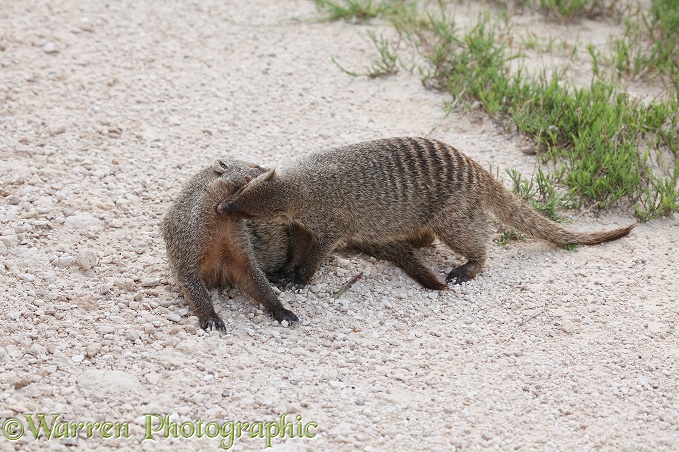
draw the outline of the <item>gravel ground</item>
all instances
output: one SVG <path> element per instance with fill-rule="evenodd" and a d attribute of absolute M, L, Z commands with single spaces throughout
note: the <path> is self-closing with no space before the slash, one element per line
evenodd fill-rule
<path fill-rule="evenodd" d="M 302 321 L 289 329 L 278 325 L 236 290 L 213 294 L 217 310 L 227 324 L 227 334 L 201 331 L 170 277 L 158 223 L 185 179 L 222 154 L 271 165 L 322 147 L 381 137 L 428 134 L 452 144 L 483 164 L 532 172 L 535 160 L 521 152 L 526 145 L 519 137 L 499 130 L 481 113 L 464 111 L 443 117 L 441 95 L 424 89 L 415 75 L 406 71 L 382 80 L 355 79 L 338 70 L 330 56 L 348 65 L 368 63 L 376 52 L 360 25 L 320 22 L 312 1 L 234 1 L 101 2 L 92 0 L 24 1 L 0 1 L 0 299 L 4 309 L 0 315 L 0 450 L 91 450 L 218 450 L 229 445 L 229 420 L 254 424 L 235 441 L 232 450 L 260 450 L 267 444 L 257 429 L 288 414 L 288 437 L 273 439 L 274 450 L 474 450 L 487 447 L 526 450 L 672 450 L 679 444 L 678 317 L 679 221 L 667 218 L 638 226 L 627 239 L 568 252 L 531 239 L 489 248 L 490 257 L 483 275 L 444 294 L 424 290 L 392 265 L 356 254 L 338 253 L 326 262 L 308 290 L 280 295 Z M 58 421 L 90 423 L 74 438 L 66 429 L 35 441 L 25 414 L 59 415 Z M 629 223 L 634 218 L 622 211 L 599 215 L 572 211 L 573 227 L 592 229 Z M 427 263 L 441 275 L 460 261 L 438 244 L 425 252 Z M 365 276 L 336 301 L 331 294 L 359 271 Z M 129 437 L 105 438 L 107 421 L 129 429 Z M 168 429 L 143 442 L 147 421 L 155 428 L 163 415 Z M 18 418 L 25 429 L 22 439 L 10 441 Z M 310 438 L 289 437 L 297 427 L 307 428 Z M 213 427 L 198 435 L 198 420 Z"/>

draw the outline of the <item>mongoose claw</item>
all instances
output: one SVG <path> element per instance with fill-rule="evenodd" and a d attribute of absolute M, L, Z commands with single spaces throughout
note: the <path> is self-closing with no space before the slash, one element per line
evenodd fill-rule
<path fill-rule="evenodd" d="M 454 281 L 453 283 L 454 285 L 458 285 L 463 283 L 469 281 L 468 278 L 467 278 L 463 276 L 457 276 Z M 452 279 L 453 278 L 447 278 L 445 282 L 450 283 Z"/>
<path fill-rule="evenodd" d="M 215 314 L 205 319 L 200 320 L 200 324 L 201 328 L 207 331 L 214 329 L 222 332 L 226 332 L 226 328 L 225 324 L 221 318 Z"/>
<path fill-rule="evenodd" d="M 288 275 L 281 277 L 278 282 L 278 286 L 281 291 L 284 291 L 292 287 L 293 281 L 293 276 L 292 274 L 288 274 Z"/>
<path fill-rule="evenodd" d="M 288 323 L 290 325 L 299 321 L 298 317 L 292 312 L 282 307 L 278 308 L 272 308 L 270 311 L 271 316 L 276 320 L 280 322 L 286 320 Z"/>

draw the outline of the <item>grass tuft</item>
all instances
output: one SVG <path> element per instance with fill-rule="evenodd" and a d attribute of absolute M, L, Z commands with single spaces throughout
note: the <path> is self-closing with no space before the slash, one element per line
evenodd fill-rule
<path fill-rule="evenodd" d="M 355 23 L 361 23 L 377 17 L 393 14 L 397 9 L 400 2 L 396 1 L 351 0 L 340 0 L 336 1 L 328 0 L 314 0 L 318 9 L 326 11 L 330 20 L 346 20 Z"/>

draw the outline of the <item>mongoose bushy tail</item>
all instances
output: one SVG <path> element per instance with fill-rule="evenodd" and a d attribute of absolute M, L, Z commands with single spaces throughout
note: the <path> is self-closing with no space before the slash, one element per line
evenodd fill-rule
<path fill-rule="evenodd" d="M 484 199 L 486 208 L 490 210 L 501 222 L 529 235 L 548 241 L 560 247 L 573 244 L 586 245 L 594 245 L 620 238 L 628 234 L 636 225 L 635 223 L 625 227 L 603 231 L 591 232 L 580 232 L 568 230 L 537 212 L 504 187 L 489 174 L 486 179 L 488 194 Z"/>
<path fill-rule="evenodd" d="M 544 217 L 525 204 L 493 178 L 488 171 L 451 146 L 436 140 L 406 137 L 369 141 L 315 152 L 257 177 L 218 205 L 217 212 L 226 216 L 273 220 L 295 225 L 299 229 L 305 229 L 312 240 L 302 253 L 297 249 L 292 258 L 292 277 L 298 285 L 307 284 L 323 260 L 339 243 L 347 243 L 373 250 L 371 254 L 387 256 L 425 286 L 434 277 L 413 253 L 413 244 L 421 237 L 434 235 L 456 252 L 467 258 L 467 262 L 449 272 L 445 282 L 460 283 L 472 279 L 481 271 L 486 258 L 486 249 L 489 235 L 486 210 L 493 212 L 499 220 L 523 232 L 561 246 L 569 244 L 595 244 L 619 238 L 627 234 L 636 225 L 600 232 L 573 232 Z"/>
<path fill-rule="evenodd" d="M 289 225 L 241 220 L 216 215 L 215 208 L 219 201 L 233 193 L 250 179 L 264 173 L 264 169 L 256 165 L 234 159 L 224 158 L 199 172 L 187 182 L 165 215 L 161 227 L 171 268 L 202 328 L 224 330 L 225 324 L 215 311 L 208 288 L 235 286 L 255 301 L 262 304 L 277 320 L 297 321 L 297 317 L 282 305 L 267 279 L 281 270 L 290 259 L 292 242 Z"/>

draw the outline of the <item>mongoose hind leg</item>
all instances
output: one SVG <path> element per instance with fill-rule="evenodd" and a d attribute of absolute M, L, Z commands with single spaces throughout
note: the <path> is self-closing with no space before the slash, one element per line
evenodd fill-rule
<path fill-rule="evenodd" d="M 252 267 L 248 275 L 240 280 L 237 284 L 243 292 L 254 300 L 260 301 L 271 316 L 276 320 L 280 322 L 286 320 L 290 324 L 298 322 L 298 317 L 291 311 L 284 307 L 271 287 L 264 273 L 253 267 Z"/>
<path fill-rule="evenodd" d="M 446 283 L 460 284 L 474 278 L 481 272 L 486 259 L 486 246 L 489 236 L 485 215 L 480 211 L 474 212 L 465 218 L 460 216 L 459 212 L 446 216 L 444 211 L 439 218 L 432 223 L 432 228 L 441 241 L 457 253 L 467 258 L 467 262 L 453 269 L 446 277 Z"/>
<path fill-rule="evenodd" d="M 311 247 L 316 241 L 315 235 L 307 229 L 296 223 L 289 224 L 290 236 L 290 245 L 291 255 L 286 265 L 273 276 L 277 279 L 278 286 L 281 290 L 296 289 L 300 289 L 304 287 L 305 283 L 303 283 L 304 278 L 300 273 L 300 269 L 308 258 Z"/>
<path fill-rule="evenodd" d="M 297 322 L 298 318 L 294 313 L 283 306 L 269 283 L 265 274 L 251 262 L 251 258 L 246 251 L 238 252 L 231 251 L 223 260 L 229 264 L 225 266 L 224 271 L 228 272 L 230 278 L 241 291 L 251 298 L 261 303 L 272 317 L 281 323 L 285 319 L 291 324 Z"/>
<path fill-rule="evenodd" d="M 433 290 L 443 290 L 447 288 L 447 285 L 441 282 L 421 261 L 415 254 L 415 250 L 411 243 L 421 243 L 410 241 L 405 243 L 400 242 L 396 242 L 384 244 L 361 244 L 356 248 L 369 254 L 377 258 L 389 261 L 405 271 L 410 276 L 424 287 Z"/>
<path fill-rule="evenodd" d="M 340 236 L 332 234 L 325 234 L 322 238 L 316 237 L 309 248 L 304 260 L 294 274 L 293 282 L 298 285 L 306 286 L 320 267 L 322 263 L 337 246 Z"/>

